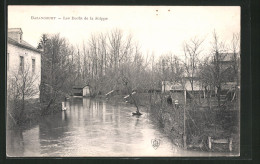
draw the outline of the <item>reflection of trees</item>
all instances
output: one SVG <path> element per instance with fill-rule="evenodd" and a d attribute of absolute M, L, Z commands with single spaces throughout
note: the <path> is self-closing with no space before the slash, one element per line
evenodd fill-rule
<path fill-rule="evenodd" d="M 64 133 L 69 131 L 70 117 L 69 118 L 67 114 L 64 110 L 64 113 L 58 113 L 52 116 L 48 117 L 47 117 L 39 123 L 39 133 L 41 147 L 42 146 L 50 143 L 42 142 L 48 140 L 46 141 L 56 140 L 64 136 Z M 62 115 L 64 115 L 65 121 L 62 120 Z"/>
<path fill-rule="evenodd" d="M 86 110 L 90 108 L 90 99 L 86 98 L 83 98 L 83 109 Z"/>
<path fill-rule="evenodd" d="M 102 111 L 102 121 L 103 123 L 106 122 L 106 118 L 105 120 L 106 116 L 105 118 L 106 112 L 106 103 L 103 102 Z"/>
<path fill-rule="evenodd" d="M 7 130 L 6 133 L 6 152 L 8 156 L 23 156 L 24 150 L 24 146 L 23 137 L 21 129 L 17 129 L 13 130 Z"/>
<path fill-rule="evenodd" d="M 67 113 L 65 110 L 63 113 L 62 111 L 62 119 L 63 121 L 67 121 L 68 118 Z"/>
<path fill-rule="evenodd" d="M 139 116 L 137 116 L 137 118 L 135 122 L 135 128 L 137 128 L 139 124 Z"/>

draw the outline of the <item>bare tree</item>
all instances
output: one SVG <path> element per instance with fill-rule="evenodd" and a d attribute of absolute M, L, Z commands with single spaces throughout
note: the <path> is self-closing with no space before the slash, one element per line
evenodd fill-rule
<path fill-rule="evenodd" d="M 120 67 L 120 75 L 119 79 L 123 80 L 122 81 L 122 84 L 125 88 L 127 92 L 134 104 L 137 110 L 136 113 L 132 113 L 136 115 L 141 115 L 140 111 L 139 110 L 139 102 L 135 96 L 133 95 L 133 91 L 141 91 L 146 88 L 146 89 L 150 89 L 146 87 L 148 86 L 149 88 L 149 84 L 150 82 L 148 78 L 148 74 L 147 74 L 145 69 L 147 68 L 149 61 L 150 60 L 146 60 L 146 62 L 144 62 L 144 59 L 138 49 L 135 52 L 134 58 L 131 62 L 125 63 Z"/>
<path fill-rule="evenodd" d="M 199 61 L 198 57 L 202 50 L 201 48 L 201 44 L 202 44 L 204 40 L 199 39 L 196 37 L 194 38 L 193 38 L 188 42 L 184 42 L 183 48 L 185 57 L 185 61 L 183 62 L 186 74 L 186 76 L 189 81 L 191 85 L 192 92 L 193 94 L 194 86 L 194 81 L 197 76 L 196 73 L 197 73 L 197 69 Z"/>
<path fill-rule="evenodd" d="M 215 86 L 214 87 L 214 82 L 213 67 L 211 62 L 210 57 L 208 57 L 204 59 L 204 60 L 200 65 L 199 72 L 199 76 L 200 82 L 202 86 L 204 89 L 204 96 L 206 97 L 207 101 L 207 103 L 210 109 L 211 109 L 211 100 L 212 90 L 213 90 Z"/>
<path fill-rule="evenodd" d="M 223 82 L 225 82 L 225 78 L 224 73 L 226 69 L 225 69 L 223 64 L 222 63 L 222 62 L 225 58 L 227 54 L 227 48 L 225 43 L 221 41 L 220 41 L 219 37 L 215 31 L 213 33 L 212 53 L 213 57 L 212 62 L 213 66 L 212 69 L 214 86 L 217 88 L 217 93 L 218 107 L 220 107 L 221 86 L 222 86 Z"/>
<path fill-rule="evenodd" d="M 24 65 L 24 68 L 20 69 L 16 72 L 14 71 L 9 74 L 8 75 L 8 103 L 13 108 L 7 111 L 9 115 L 18 124 L 22 121 L 24 112 L 26 105 L 26 101 L 33 98 L 39 94 L 39 87 L 37 82 L 38 82 L 40 78 L 38 74 L 30 69 L 30 65 L 28 63 Z"/>
<path fill-rule="evenodd" d="M 237 85 L 239 85 L 240 78 L 239 75 L 240 61 L 239 63 L 240 55 L 240 36 L 238 32 L 237 34 L 233 34 L 233 37 L 231 43 L 231 50 L 233 54 L 233 60 L 232 58 L 233 62 L 232 65 L 235 78 Z"/>

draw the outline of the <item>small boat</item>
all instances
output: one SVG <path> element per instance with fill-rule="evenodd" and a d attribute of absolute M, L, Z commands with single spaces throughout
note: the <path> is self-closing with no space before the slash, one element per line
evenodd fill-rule
<path fill-rule="evenodd" d="M 110 94 L 114 92 L 114 90 L 111 91 L 104 95 L 108 96 Z"/>
<path fill-rule="evenodd" d="M 132 113 L 132 115 L 137 115 L 138 116 L 143 115 L 139 112 L 134 112 L 136 113 Z"/>

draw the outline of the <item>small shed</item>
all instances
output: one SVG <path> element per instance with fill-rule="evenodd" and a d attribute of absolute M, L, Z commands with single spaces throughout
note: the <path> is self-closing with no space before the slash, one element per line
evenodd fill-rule
<path fill-rule="evenodd" d="M 90 86 L 88 85 L 76 85 L 78 86 L 74 86 L 73 89 L 73 96 L 79 96 L 86 97 L 90 96 Z"/>

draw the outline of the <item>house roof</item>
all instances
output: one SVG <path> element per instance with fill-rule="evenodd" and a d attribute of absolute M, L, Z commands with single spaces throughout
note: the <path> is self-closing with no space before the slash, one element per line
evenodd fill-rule
<path fill-rule="evenodd" d="M 220 59 L 221 61 L 226 62 L 233 61 L 234 60 L 233 56 L 234 58 L 234 53 L 220 53 L 221 58 Z"/>
<path fill-rule="evenodd" d="M 87 86 L 90 86 L 87 84 L 84 85 L 84 84 L 81 85 L 77 85 L 73 86 L 73 89 L 82 89 Z"/>
<path fill-rule="evenodd" d="M 36 48 L 25 41 L 21 39 L 20 41 L 19 41 L 14 38 L 13 38 L 12 34 L 17 33 L 18 35 L 22 35 L 23 33 L 21 28 L 8 28 L 8 32 L 10 35 L 7 39 L 8 43 L 24 48 L 37 52 L 41 53 L 41 51 L 37 49 Z"/>
<path fill-rule="evenodd" d="M 23 33 L 21 28 L 8 28 L 8 32 L 16 32 Z"/>
<path fill-rule="evenodd" d="M 37 49 L 25 41 L 23 40 L 22 39 L 20 43 L 17 41 L 9 37 L 8 38 L 8 43 L 18 46 L 24 48 L 31 50 L 36 52 L 41 53 L 41 51 Z"/>

